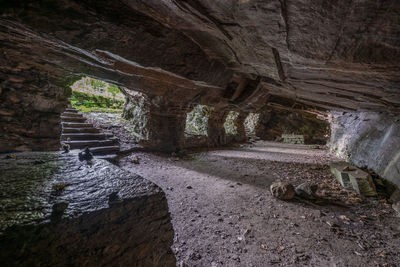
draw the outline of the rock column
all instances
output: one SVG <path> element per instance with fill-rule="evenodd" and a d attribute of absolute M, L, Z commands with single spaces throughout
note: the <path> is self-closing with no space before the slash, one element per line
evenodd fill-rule
<path fill-rule="evenodd" d="M 186 119 L 186 115 L 189 109 L 184 103 L 173 103 L 169 102 L 161 103 L 155 103 L 154 98 L 149 108 L 147 128 L 148 130 L 148 140 L 143 143 L 145 146 L 156 150 L 167 152 L 175 152 L 181 150 L 184 145 L 184 134 Z"/>
<path fill-rule="evenodd" d="M 236 138 L 235 136 L 236 141 L 241 142 L 246 140 L 246 135 L 244 123 L 246 118 L 248 115 L 248 113 L 239 113 L 239 115 L 236 120 L 235 122 L 236 130 L 237 128 L 237 133 Z"/>
<path fill-rule="evenodd" d="M 216 110 L 212 111 L 208 120 L 208 134 L 209 142 L 211 146 L 218 146 L 225 145 L 226 143 L 226 135 L 225 131 L 224 126 L 225 121 L 228 114 L 228 111 L 220 110 Z"/>
<path fill-rule="evenodd" d="M 69 90 L 56 86 L 49 81 L 46 74 L 32 69 L 27 70 L 7 65 L 9 69 L 6 71 L 0 68 L 0 103 L 0 152 L 23 151 L 41 151 L 58 150 L 60 145 L 60 136 L 61 132 L 60 119 L 60 113 L 67 107 Z"/>

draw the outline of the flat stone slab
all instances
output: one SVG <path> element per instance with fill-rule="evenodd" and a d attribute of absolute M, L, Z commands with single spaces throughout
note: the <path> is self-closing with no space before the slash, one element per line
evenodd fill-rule
<path fill-rule="evenodd" d="M 126 172 L 104 160 L 94 158 L 91 164 L 79 161 L 77 155 L 73 153 L 63 154 L 59 152 L 25 152 L 0 156 L 0 205 L 1 209 L 0 222 L 0 232 L 13 225 L 25 225 L 49 222 L 51 217 L 54 204 L 62 202 L 69 203 L 62 218 L 75 218 L 85 213 L 96 211 L 109 207 L 110 203 L 109 199 L 111 194 L 115 195 L 121 200 L 125 200 L 158 193 L 162 190 L 151 182 L 139 176 Z"/>
<path fill-rule="evenodd" d="M 375 186 L 372 180 L 372 178 L 369 174 L 354 166 L 349 163 L 345 162 L 336 162 L 330 164 L 331 172 L 343 187 L 348 189 L 352 189 L 356 191 L 358 195 L 369 196 L 375 196 L 377 195 Z"/>

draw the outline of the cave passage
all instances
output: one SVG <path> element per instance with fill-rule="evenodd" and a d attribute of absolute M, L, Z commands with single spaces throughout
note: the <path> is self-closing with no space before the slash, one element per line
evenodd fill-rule
<path fill-rule="evenodd" d="M 400 0 L 332 1 L 328 0 L 214 1 L 201 0 L 167 1 L 46 0 L 34 1 L 2 1 L 0 11 L 0 262 L 5 266 L 291 266 L 398 266 L 400 261 L 400 60 Z"/>

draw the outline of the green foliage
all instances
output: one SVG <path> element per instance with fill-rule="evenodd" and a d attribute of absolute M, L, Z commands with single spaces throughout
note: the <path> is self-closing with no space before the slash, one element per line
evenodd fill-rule
<path fill-rule="evenodd" d="M 259 113 L 250 113 L 246 118 L 244 124 L 245 128 L 247 132 L 254 135 L 255 133 L 256 127 L 258 123 L 260 115 Z"/>
<path fill-rule="evenodd" d="M 102 112 L 118 112 L 118 113 L 122 112 L 123 104 L 124 106 L 124 101 L 108 98 L 101 96 L 91 95 L 81 92 L 76 91 L 72 91 L 72 94 L 70 99 L 72 107 L 80 110 L 84 112 L 91 112 L 95 111 Z"/>
<path fill-rule="evenodd" d="M 239 115 L 239 113 L 235 111 L 230 111 L 227 116 L 226 120 L 224 124 L 225 132 L 228 135 L 235 135 L 239 132 L 237 132 L 237 128 L 235 124 L 237 119 Z"/>
<path fill-rule="evenodd" d="M 94 87 L 94 90 L 99 91 L 103 91 L 104 89 L 107 85 L 106 83 L 100 80 L 94 79 L 90 79 L 90 84 L 93 89 Z"/>
<path fill-rule="evenodd" d="M 207 136 L 207 132 L 208 132 L 207 128 L 208 124 L 208 119 L 213 109 L 214 108 L 203 105 L 198 105 L 194 107 L 192 111 L 187 114 L 186 123 L 185 134 L 190 135 L 198 135 Z"/>
<path fill-rule="evenodd" d="M 110 92 L 113 96 L 114 98 L 116 95 L 116 94 L 121 92 L 117 86 L 115 85 L 110 84 L 110 86 L 108 88 L 108 92 Z"/>

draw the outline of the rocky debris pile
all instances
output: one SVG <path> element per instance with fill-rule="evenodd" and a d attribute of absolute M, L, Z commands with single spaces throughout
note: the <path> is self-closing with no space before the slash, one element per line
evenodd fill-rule
<path fill-rule="evenodd" d="M 302 183 L 295 187 L 290 183 L 284 182 L 278 181 L 280 182 L 275 182 L 271 184 L 270 189 L 271 194 L 276 198 L 283 200 L 296 200 L 312 206 L 332 205 L 349 208 L 349 206 L 342 201 L 338 201 L 336 200 L 323 197 L 317 194 L 318 186 L 317 184 L 307 181 Z"/>
<path fill-rule="evenodd" d="M 0 185 L 2 189 L 0 225 L 0 262 L 5 266 L 104 266 L 108 265 L 123 266 L 175 266 L 175 258 L 171 250 L 174 234 L 164 192 L 156 185 L 135 174 L 128 173 L 104 160 L 93 158 L 91 164 L 79 161 L 77 154 L 56 152 L 57 153 L 31 153 L 18 153 L 10 157 L 4 156 L 0 157 Z"/>
<path fill-rule="evenodd" d="M 107 133 L 103 133 L 98 129 L 94 127 L 92 123 L 87 123 L 86 120 L 80 112 L 73 108 L 67 108 L 63 114 L 62 112 L 61 119 L 62 129 L 61 142 L 63 149 L 67 146 L 71 149 L 79 149 L 90 148 L 90 150 L 94 155 L 104 159 L 112 160 L 116 158 L 117 154 L 120 150 L 118 139 L 111 134 Z"/>
<path fill-rule="evenodd" d="M 270 189 L 271 194 L 276 198 L 283 200 L 289 200 L 296 199 L 300 201 L 306 202 L 308 204 L 314 204 L 308 201 L 312 201 L 314 202 L 318 200 L 318 204 L 323 204 L 322 202 L 324 199 L 326 203 L 331 204 L 335 204 L 326 201 L 326 200 L 316 194 L 316 192 L 318 189 L 318 185 L 307 181 L 307 182 L 302 183 L 295 188 L 291 183 L 287 182 L 278 181 L 271 184 Z"/>

